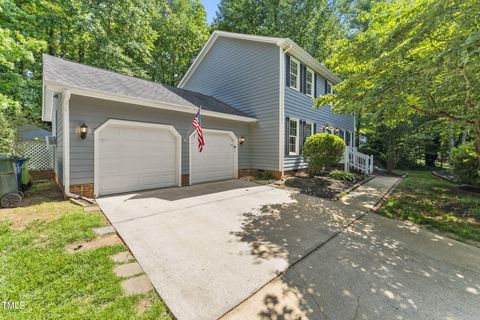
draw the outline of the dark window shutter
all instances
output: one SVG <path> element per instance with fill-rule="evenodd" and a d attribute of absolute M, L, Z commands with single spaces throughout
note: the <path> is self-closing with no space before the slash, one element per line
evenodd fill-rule
<path fill-rule="evenodd" d="M 285 155 L 288 156 L 289 154 L 289 132 L 290 128 L 289 123 L 290 125 L 289 120 L 290 120 L 289 117 L 286 117 L 285 128 Z"/>
<path fill-rule="evenodd" d="M 306 121 L 301 121 L 300 119 L 299 124 L 300 128 L 299 129 L 299 154 L 302 154 L 304 143 L 306 139 Z"/>
<path fill-rule="evenodd" d="M 286 77 L 286 85 L 289 86 L 290 86 L 290 57 L 291 56 L 287 55 L 285 57 L 286 64 L 285 68 L 286 72 L 285 79 Z"/>
<path fill-rule="evenodd" d="M 314 73 L 314 85 L 313 92 L 314 90 L 313 94 L 314 98 L 317 98 L 318 94 L 317 96 L 317 87 L 318 83 L 317 82 L 318 78 L 316 73 Z"/>
<path fill-rule="evenodd" d="M 312 133 L 313 135 L 317 133 L 316 129 L 317 131 L 317 126 L 315 122 L 313 125 L 313 132 Z"/>
<path fill-rule="evenodd" d="M 324 94 L 327 94 L 327 88 L 328 84 L 326 79 L 325 81 L 324 92 Z"/>
<path fill-rule="evenodd" d="M 300 90 L 302 93 L 306 93 L 306 66 L 303 64 L 301 64 L 300 71 Z"/>

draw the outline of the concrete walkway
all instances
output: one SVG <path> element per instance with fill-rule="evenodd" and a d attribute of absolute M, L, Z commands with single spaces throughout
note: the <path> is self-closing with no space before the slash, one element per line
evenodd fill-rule
<path fill-rule="evenodd" d="M 340 201 L 331 201 L 295 193 L 270 186 L 261 186 L 239 180 L 211 183 L 183 188 L 164 189 L 121 195 L 98 199 L 99 205 L 117 230 L 161 296 L 178 319 L 217 319 L 252 295 L 283 272 L 343 230 L 370 209 L 398 179 L 378 177 L 362 186 Z"/>
<path fill-rule="evenodd" d="M 370 319 L 480 319 L 480 249 L 440 236 L 410 224 L 388 219 L 369 212 L 304 257 L 292 264 L 288 269 L 224 316 L 222 319 Z M 338 203 L 337 210 L 354 214 L 358 211 L 365 212 L 395 181 L 390 178 L 377 177 Z"/>

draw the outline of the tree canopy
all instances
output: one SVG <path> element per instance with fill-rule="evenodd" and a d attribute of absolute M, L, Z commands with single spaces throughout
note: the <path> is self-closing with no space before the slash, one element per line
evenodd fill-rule
<path fill-rule="evenodd" d="M 390 1 L 375 5 L 370 12 L 365 12 L 358 18 L 369 22 L 366 29 L 336 43 L 334 54 L 327 62 L 345 80 L 336 86 L 334 94 L 320 97 L 315 104 L 319 106 L 333 102 L 336 110 L 344 112 L 366 112 L 382 120 L 384 124 L 392 126 L 406 120 L 412 115 L 425 115 L 438 119 L 446 119 L 463 127 L 472 134 L 476 142 L 476 151 L 480 154 L 480 19 L 480 3 L 476 0 L 413 0 L 411 1 Z"/>
<path fill-rule="evenodd" d="M 221 0 L 214 22 L 213 27 L 221 30 L 235 32 L 269 36 L 286 37 L 291 38 L 316 58 L 322 61 L 331 54 L 331 50 L 334 42 L 343 37 L 344 31 L 340 19 L 332 2 L 327 0 L 261 0 L 257 1 L 241 0 Z"/>

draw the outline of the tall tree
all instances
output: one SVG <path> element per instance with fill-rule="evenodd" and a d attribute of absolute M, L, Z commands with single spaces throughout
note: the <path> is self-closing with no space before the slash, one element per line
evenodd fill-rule
<path fill-rule="evenodd" d="M 325 0 L 222 0 L 219 5 L 217 14 L 214 20 L 213 27 L 220 30 L 268 36 L 289 37 L 321 61 L 330 55 L 332 46 L 335 41 L 343 36 L 343 30 L 339 19 L 335 13 L 335 8 L 331 1 Z"/>
<path fill-rule="evenodd" d="M 154 29 L 160 36 L 155 40 L 152 52 L 152 61 L 148 66 L 147 70 L 149 77 L 153 80 L 172 85 L 177 85 L 192 62 L 207 40 L 209 34 L 206 19 L 206 13 L 202 4 L 197 0 L 170 0 L 168 6 L 164 5 L 158 5 L 159 14 L 155 18 L 152 25 Z"/>
<path fill-rule="evenodd" d="M 364 16 L 370 21 L 367 29 L 354 35 L 351 39 L 342 40 L 337 43 L 334 56 L 328 62 L 345 80 L 336 87 L 336 94 L 320 97 L 317 102 L 318 106 L 334 102 L 336 110 L 346 112 L 365 111 L 381 115 L 392 124 L 402 121 L 413 114 L 427 115 L 431 117 L 447 119 L 462 126 L 472 133 L 476 142 L 476 152 L 480 154 L 480 19 L 480 5 L 477 0 L 412 0 L 384 2 L 374 7 L 371 13 Z"/>

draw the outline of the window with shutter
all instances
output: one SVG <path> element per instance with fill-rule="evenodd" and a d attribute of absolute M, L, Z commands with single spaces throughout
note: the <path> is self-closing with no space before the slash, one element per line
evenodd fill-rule
<path fill-rule="evenodd" d="M 289 86 L 293 89 L 297 90 L 298 92 L 300 89 L 300 65 L 299 61 L 292 57 L 290 57 L 289 74 Z"/>
<path fill-rule="evenodd" d="M 289 146 L 288 144 L 289 150 L 289 155 L 298 155 L 299 153 L 299 124 L 299 120 L 297 119 L 290 118 L 289 121 L 289 134 L 288 138 Z"/>

